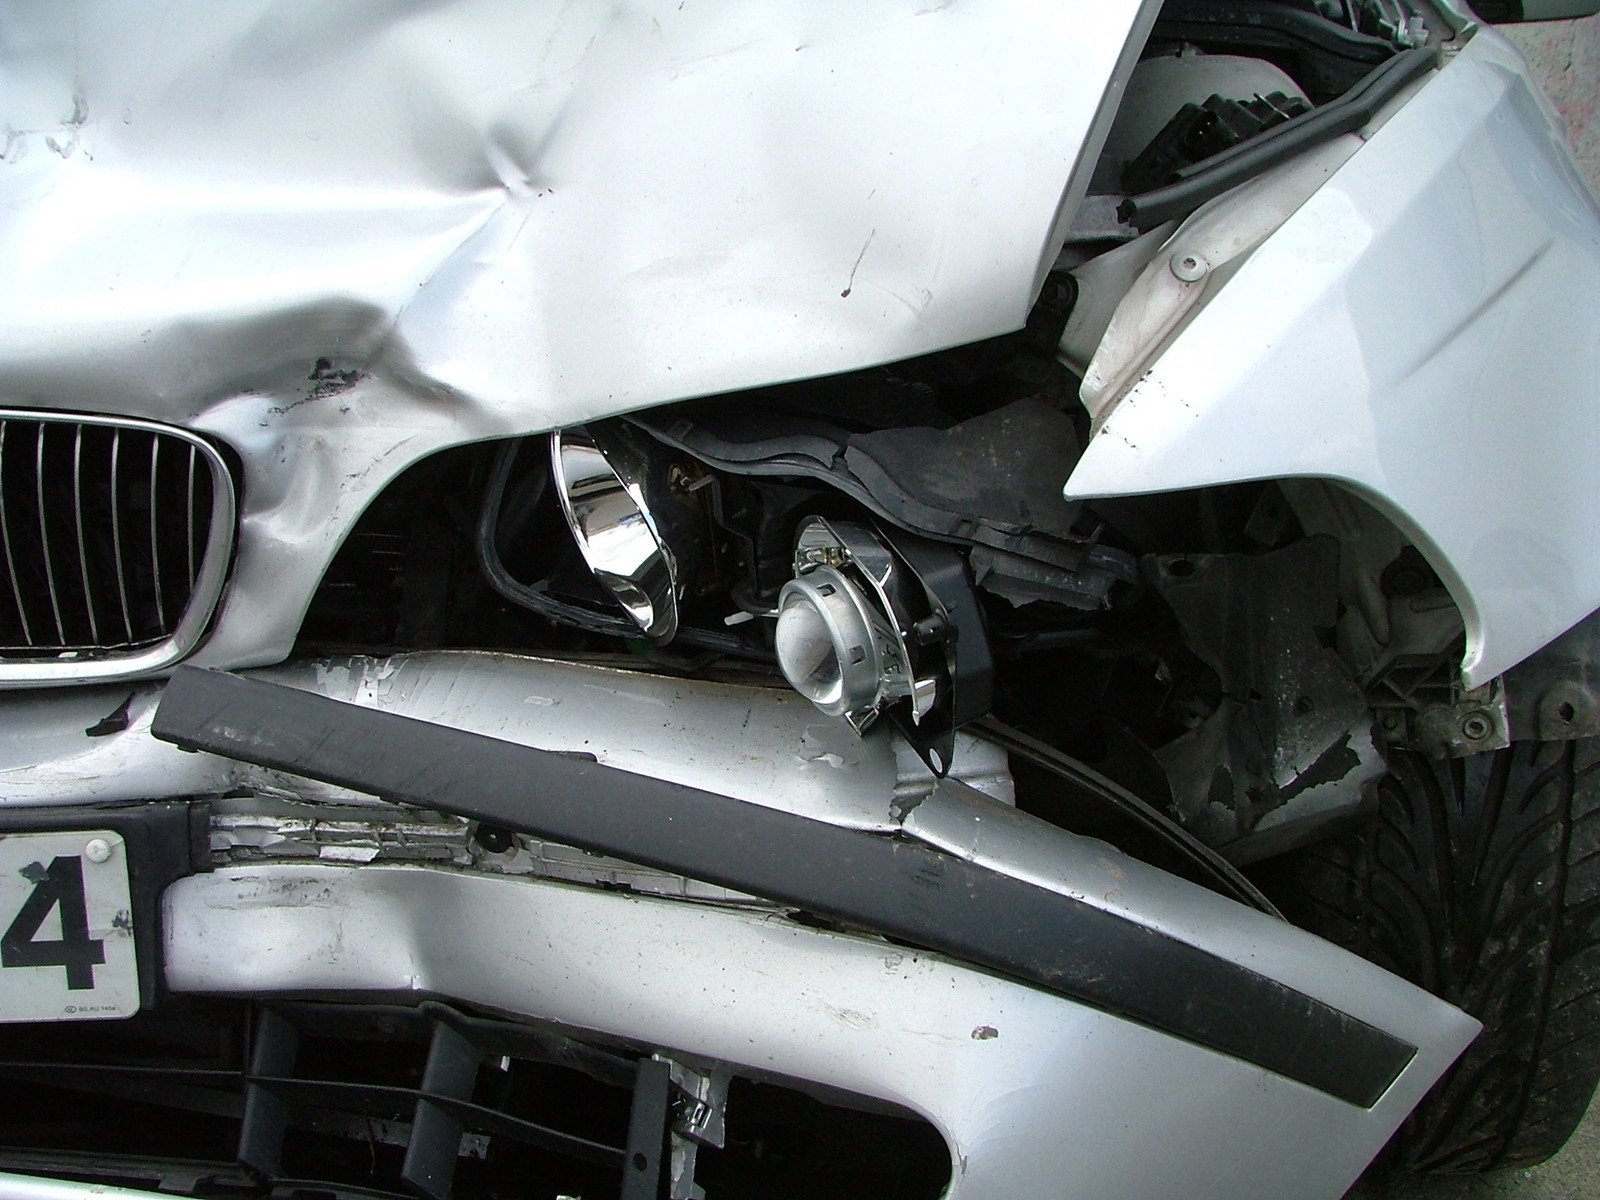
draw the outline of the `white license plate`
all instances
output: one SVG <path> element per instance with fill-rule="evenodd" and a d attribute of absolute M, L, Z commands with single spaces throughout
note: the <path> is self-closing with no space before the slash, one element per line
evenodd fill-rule
<path fill-rule="evenodd" d="M 0 834 L 0 1022 L 111 1018 L 131 1015 L 139 1008 L 139 981 L 132 922 L 127 851 L 123 838 L 113 831 Z"/>

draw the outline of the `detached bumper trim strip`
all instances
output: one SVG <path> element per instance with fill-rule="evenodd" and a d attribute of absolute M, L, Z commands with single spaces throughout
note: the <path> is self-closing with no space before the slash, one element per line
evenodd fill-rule
<path fill-rule="evenodd" d="M 912 842 L 837 826 L 655 778 L 223 672 L 180 667 L 168 684 L 152 729 L 160 740 L 382 796 L 390 801 L 446 812 L 735 889 L 936 952 L 1134 1021 L 1364 1107 L 1371 1107 L 1413 1058 L 1417 1048 L 1349 1014 L 1254 971 L 1114 913 Z"/>

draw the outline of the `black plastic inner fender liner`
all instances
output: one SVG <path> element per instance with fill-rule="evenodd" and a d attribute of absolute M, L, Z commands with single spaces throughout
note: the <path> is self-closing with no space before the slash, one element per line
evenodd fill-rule
<path fill-rule="evenodd" d="M 1284 984 L 1114 913 L 906 840 L 836 826 L 560 753 L 545 751 L 223 672 L 181 667 L 168 684 L 152 729 L 161 740 L 379 795 L 395 802 L 451 813 L 739 890 L 931 950 L 1131 1020 L 1367 1108 L 1374 1104 L 1415 1055 L 1415 1046 Z"/>

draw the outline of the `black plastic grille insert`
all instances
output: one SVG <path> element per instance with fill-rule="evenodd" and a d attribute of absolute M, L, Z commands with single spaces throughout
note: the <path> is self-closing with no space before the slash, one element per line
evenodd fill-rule
<path fill-rule="evenodd" d="M 215 518 L 218 481 L 214 455 L 191 437 L 146 424 L 8 413 L 0 414 L 0 659 L 20 660 L 134 652 L 172 638 L 195 601 Z"/>

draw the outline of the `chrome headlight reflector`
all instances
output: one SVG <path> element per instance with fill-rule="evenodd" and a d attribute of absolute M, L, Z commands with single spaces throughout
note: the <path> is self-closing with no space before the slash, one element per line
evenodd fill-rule
<path fill-rule="evenodd" d="M 647 637 L 658 642 L 667 642 L 677 633 L 682 582 L 679 560 L 673 549 L 674 533 L 681 522 L 682 504 L 664 493 L 666 485 L 641 436 L 622 425 L 613 424 L 602 427 L 581 427 L 555 432 L 551 437 L 552 477 L 561 508 L 587 566 Z"/>

